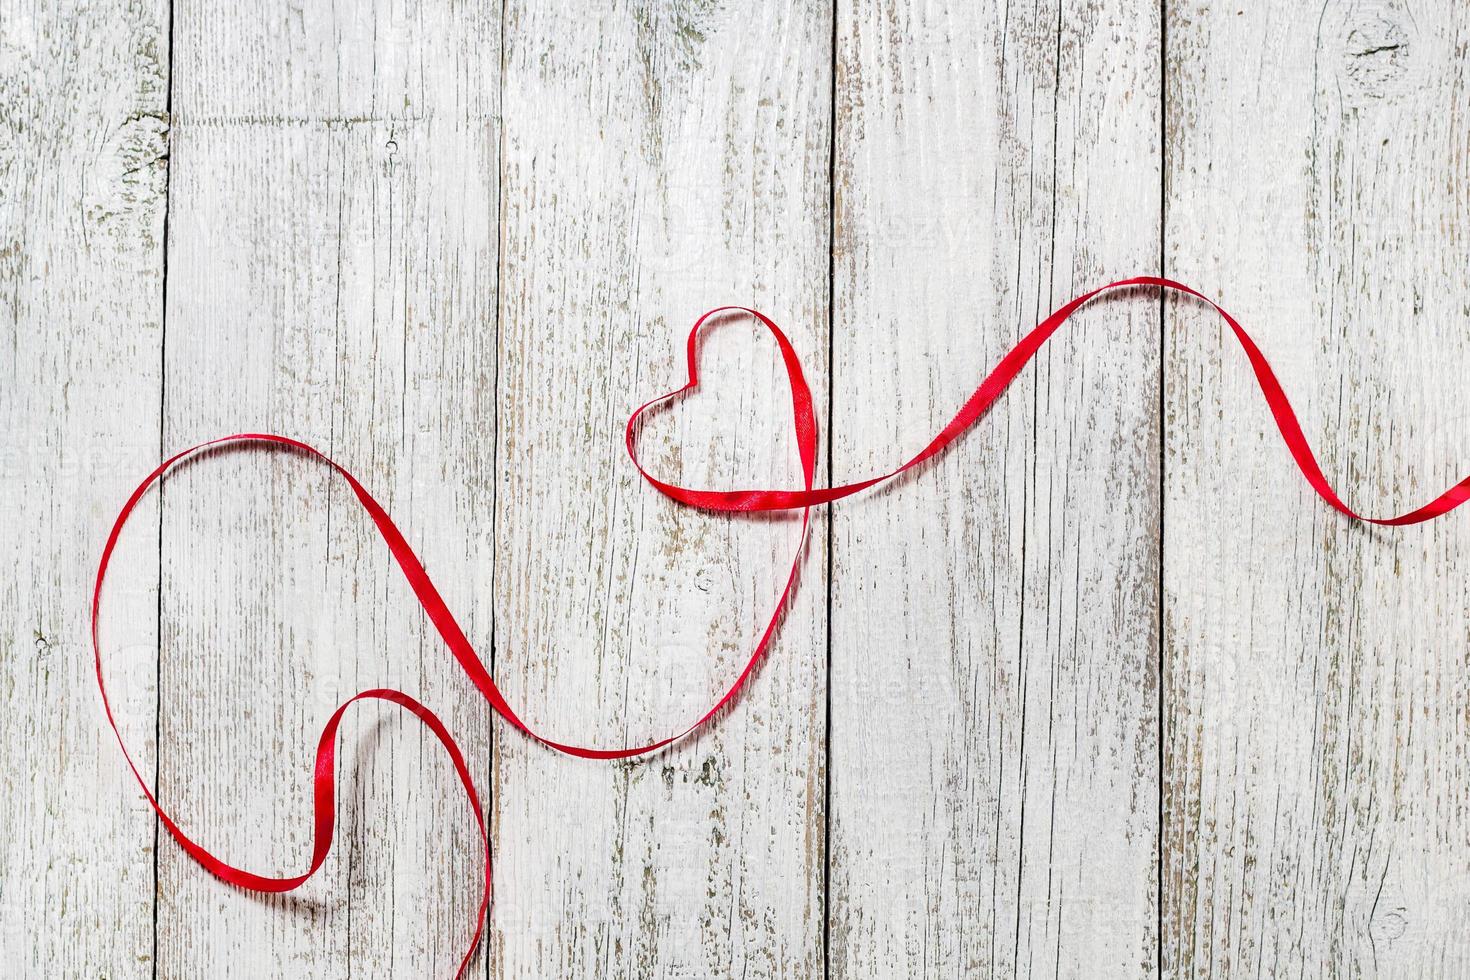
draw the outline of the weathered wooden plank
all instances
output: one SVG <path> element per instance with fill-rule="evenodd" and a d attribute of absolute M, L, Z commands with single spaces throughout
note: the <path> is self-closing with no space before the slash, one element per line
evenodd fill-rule
<path fill-rule="evenodd" d="M 105 727 L 93 688 L 87 617 L 93 564 L 116 507 L 156 457 L 158 441 L 163 209 L 166 183 L 167 10 L 163 3 L 7 3 L 0 3 L 0 423 L 0 509 L 4 514 L 0 545 L 0 790 L 0 955 L 6 975 L 20 977 L 145 976 L 151 974 L 154 822 Z M 119 719 L 143 761 L 152 767 L 156 685 L 157 511 L 148 503 L 118 554 L 127 569 L 109 593 L 103 632 Z"/>
<path fill-rule="evenodd" d="M 682 380 L 682 333 L 697 314 L 720 301 L 757 305 L 780 320 L 806 355 L 819 399 L 824 393 L 827 311 L 830 22 L 822 11 L 769 2 L 744 9 L 658 2 L 593 11 L 581 3 L 510 3 L 505 20 L 503 231 L 496 670 L 527 721 L 559 739 L 621 746 L 690 722 L 730 683 L 770 610 L 797 533 L 793 519 L 737 520 L 677 508 L 642 485 L 622 453 L 621 426 L 638 400 Z M 819 526 L 798 596 L 774 647 L 743 700 L 708 732 L 654 759 L 623 766 L 558 757 L 499 726 L 496 737 L 497 909 L 492 970 L 501 977 L 800 977 L 820 976 L 825 671 L 824 530 Z M 704 356 L 709 390 L 652 423 L 644 442 L 656 470 L 692 482 L 731 486 L 798 482 L 785 381 L 773 344 L 760 332 L 738 321 L 713 330 Z"/>
<path fill-rule="evenodd" d="M 1470 683 L 1466 671 L 1465 518 L 1395 532 L 1352 526 L 1322 506 L 1293 470 L 1240 354 L 1196 304 L 1172 303 L 1169 314 L 1167 381 L 1165 972 L 1170 976 L 1453 977 L 1470 974 L 1470 817 L 1465 796 Z M 1470 179 L 1470 10 L 1449 0 L 1429 4 L 1330 2 L 1325 5 L 1171 3 L 1168 27 L 1168 272 L 1205 285 L 1242 318 L 1278 369 L 1329 474 L 1363 510 L 1380 515 L 1421 503 L 1462 476 L 1470 455 L 1462 382 L 1470 368 L 1470 239 L 1465 235 Z"/>
<path fill-rule="evenodd" d="M 170 215 L 165 441 L 170 447 L 257 426 L 295 435 L 324 448 L 360 476 L 397 518 L 476 642 L 489 647 L 493 512 L 497 141 L 499 34 L 497 12 L 476 6 L 413 8 L 386 3 L 273 11 L 224 3 L 181 3 L 176 12 L 175 166 Z M 245 450 L 186 469 L 166 485 L 163 546 L 162 789 L 186 825 L 227 858 L 279 873 L 301 869 L 309 856 L 309 766 L 318 729 L 339 702 L 364 687 L 397 686 L 441 710 L 479 772 L 489 773 L 489 713 L 435 636 L 346 487 L 303 458 Z M 316 882 L 284 901 L 244 895 L 211 880 L 173 847 L 160 855 L 159 976 L 446 976 L 467 943 L 482 862 L 460 790 L 433 737 L 394 708 L 356 710 L 343 737 L 340 849 Z"/>
<path fill-rule="evenodd" d="M 1157 803 L 1156 680 L 1159 504 L 1158 305 L 1143 296 L 1091 308 L 1046 350 L 977 432 L 913 480 L 840 506 L 833 516 L 831 801 L 832 977 L 1141 976 L 1155 973 Z M 1049 309 L 1088 287 L 1158 266 L 1160 70 L 1158 9 L 1117 2 L 1070 2 L 1025 9 L 915 2 L 844 6 L 837 29 L 834 472 L 839 480 L 891 467 L 945 423 L 987 369 Z"/>

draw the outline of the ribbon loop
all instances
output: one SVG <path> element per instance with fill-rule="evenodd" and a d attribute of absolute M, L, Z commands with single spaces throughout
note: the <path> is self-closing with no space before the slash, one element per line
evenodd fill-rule
<path fill-rule="evenodd" d="M 1363 517 L 1344 503 L 1324 476 L 1286 395 L 1261 351 L 1231 314 L 1190 286 L 1158 276 L 1138 276 L 1103 285 L 1064 304 L 1028 332 L 994 367 L 951 419 L 921 450 L 893 470 L 834 487 L 814 488 L 818 434 L 811 393 L 794 347 L 775 322 L 756 310 L 737 306 L 719 307 L 704 314 L 694 323 L 687 341 L 687 381 L 682 387 L 647 401 L 631 414 L 624 433 L 628 456 L 643 478 L 662 494 L 689 506 L 730 513 L 801 509 L 801 532 L 780 597 L 739 675 L 708 710 L 682 731 L 631 747 L 597 748 L 557 742 L 535 733 L 511 708 L 406 539 L 386 511 L 348 470 L 305 442 L 271 433 L 244 433 L 220 437 L 182 451 L 165 460 L 134 490 L 117 516 L 102 551 L 92 596 L 91 631 L 98 687 L 107 718 L 139 787 L 168 832 L 202 867 L 233 885 L 258 891 L 285 892 L 300 886 L 322 866 L 331 847 L 335 824 L 335 744 L 340 721 L 348 707 L 360 700 L 375 699 L 395 703 L 419 718 L 437 738 L 449 756 L 474 813 L 485 854 L 483 889 L 472 940 L 454 977 L 462 977 L 479 944 L 493 891 L 489 844 L 476 787 L 457 743 L 436 715 L 405 693 L 378 688 L 355 695 L 333 713 L 319 737 L 313 776 L 314 824 L 312 859 L 301 875 L 278 878 L 259 875 L 226 863 L 190 838 L 156 799 L 128 751 L 113 714 L 104 680 L 98 624 L 104 579 L 123 528 L 144 494 L 176 464 L 201 450 L 228 444 L 263 443 L 295 450 L 323 462 L 347 482 L 379 532 L 424 611 L 459 664 L 496 713 L 517 730 L 555 751 L 586 759 L 622 759 L 656 752 L 701 727 L 735 699 L 769 647 L 794 586 L 809 532 L 811 507 L 847 497 L 889 480 L 939 454 L 977 423 L 1051 336 L 1083 306 L 1106 292 L 1133 287 L 1156 287 L 1196 298 L 1213 308 L 1228 325 L 1246 355 L 1284 443 L 1306 481 L 1329 506 L 1352 519 L 1387 526 L 1415 524 L 1444 515 L 1470 498 L 1470 476 L 1427 503 L 1396 517 Z M 712 490 L 687 488 L 660 480 L 643 467 L 637 453 L 638 421 L 651 409 L 693 391 L 699 385 L 698 342 L 701 330 L 713 317 L 729 313 L 746 313 L 760 322 L 776 340 L 788 378 L 803 485 L 795 489 Z"/>

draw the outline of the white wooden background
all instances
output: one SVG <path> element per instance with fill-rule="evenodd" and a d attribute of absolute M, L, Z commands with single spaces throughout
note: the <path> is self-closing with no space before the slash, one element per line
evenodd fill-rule
<path fill-rule="evenodd" d="M 103 727 L 85 639 L 89 579 L 114 508 L 162 453 L 222 432 L 264 427 L 313 441 L 358 473 L 398 518 L 516 705 L 553 736 L 607 744 L 665 733 L 729 680 L 758 629 L 797 529 L 790 519 L 735 521 L 675 508 L 636 481 L 618 442 L 626 411 L 677 378 L 679 337 L 694 315 L 717 302 L 756 304 L 785 325 L 804 354 L 825 421 L 823 481 L 886 468 L 928 438 L 1005 348 L 1052 306 L 1107 279 L 1158 270 L 1196 284 L 1238 313 L 1277 366 L 1330 475 L 1376 514 L 1423 502 L 1470 466 L 1470 10 L 1457 0 L 943 2 L 504 1 L 0 0 L 0 973 L 42 978 L 447 976 L 475 904 L 479 857 L 457 786 L 434 741 L 399 712 L 362 707 L 346 727 L 339 847 L 300 894 L 269 900 L 220 885 L 162 838 Z M 172 475 L 129 528 L 104 628 L 123 727 L 181 822 L 229 860 L 283 873 L 306 863 L 309 747 L 334 705 L 363 686 L 396 685 L 443 711 L 479 773 L 494 837 L 498 907 L 474 973 L 503 978 L 1470 977 L 1470 623 L 1466 517 L 1394 532 L 1351 526 L 1317 503 L 1290 465 L 1239 352 L 1200 306 L 1142 291 L 1092 306 L 1042 354 L 977 432 L 914 478 L 821 512 L 795 604 L 749 693 L 711 729 L 652 761 L 611 765 L 553 757 L 497 724 L 434 636 L 345 487 L 297 456 L 249 450 L 209 458 Z M 782 377 L 769 340 L 736 324 L 710 337 L 710 390 L 654 425 L 646 439 L 657 470 L 703 484 L 793 483 Z"/>

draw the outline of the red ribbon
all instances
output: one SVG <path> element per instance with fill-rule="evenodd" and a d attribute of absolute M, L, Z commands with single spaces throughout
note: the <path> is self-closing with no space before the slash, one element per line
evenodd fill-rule
<path fill-rule="evenodd" d="M 485 851 L 484 883 L 472 939 L 454 977 L 462 977 L 480 941 L 491 897 L 492 875 L 488 841 L 477 792 L 458 745 L 434 713 L 404 693 L 389 689 L 365 690 L 337 708 L 319 737 L 314 770 L 314 844 L 309 868 L 300 875 L 279 878 L 258 875 L 224 862 L 187 836 L 156 799 L 124 744 L 105 689 L 97 624 L 103 583 L 122 528 L 147 490 L 180 460 L 207 448 L 226 444 L 265 443 L 288 447 L 325 462 L 346 481 L 378 529 L 431 622 L 476 687 L 500 716 L 527 736 L 558 752 L 589 759 L 619 759 L 655 752 L 702 726 L 736 697 L 770 643 L 793 587 L 805 546 L 812 507 L 846 497 L 893 478 L 939 454 L 982 416 L 1054 332 L 1078 309 L 1102 293 L 1126 287 L 1158 287 L 1200 299 L 1219 313 L 1243 348 L 1285 444 L 1306 481 L 1329 506 L 1353 519 L 1381 525 L 1409 525 L 1439 517 L 1470 499 L 1470 476 L 1425 505 L 1393 518 L 1364 517 L 1347 506 L 1329 484 L 1272 369 L 1258 347 L 1230 314 L 1190 286 L 1161 277 L 1139 276 L 1114 282 L 1069 301 L 1036 326 L 994 367 L 947 425 L 919 452 L 891 472 L 835 487 L 813 488 L 818 434 L 811 394 L 794 348 L 779 327 L 765 315 L 747 307 L 727 306 L 708 311 L 695 322 L 687 340 L 687 381 L 682 387 L 644 403 L 631 414 L 626 429 L 627 453 L 640 474 L 661 493 L 686 505 L 725 513 L 801 509 L 803 529 L 780 598 L 740 674 L 712 707 L 684 730 L 637 747 L 593 748 L 551 741 L 530 729 L 511 709 L 406 539 L 383 508 L 350 472 L 310 445 L 288 437 L 265 433 L 244 433 L 220 437 L 182 451 L 164 461 L 138 485 L 119 512 L 101 554 L 92 601 L 92 636 L 98 684 L 108 722 L 142 791 L 168 831 L 197 863 L 232 885 L 264 892 L 288 892 L 308 880 L 321 866 L 330 850 L 334 831 L 336 734 L 343 714 L 356 700 L 375 699 L 396 703 L 416 716 L 433 732 L 448 753 L 469 800 Z M 778 344 L 790 385 L 793 422 L 803 477 L 801 488 L 723 491 L 686 488 L 660 480 L 642 467 L 637 456 L 638 420 L 651 409 L 690 392 L 698 386 L 697 344 L 702 327 L 714 316 L 729 312 L 748 313 L 766 326 Z"/>

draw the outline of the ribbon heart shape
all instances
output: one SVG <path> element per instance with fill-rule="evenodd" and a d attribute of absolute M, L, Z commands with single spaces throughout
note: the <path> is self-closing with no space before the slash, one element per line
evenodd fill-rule
<path fill-rule="evenodd" d="M 1304 479 L 1329 506 L 1352 519 L 1387 526 L 1416 524 L 1444 515 L 1470 498 L 1469 476 L 1425 504 L 1397 517 L 1378 518 L 1361 516 L 1345 504 L 1324 476 L 1286 395 L 1262 352 L 1233 316 L 1198 291 L 1178 281 L 1155 276 L 1136 276 L 1107 284 L 1066 302 L 1028 332 L 993 368 L 947 424 L 921 450 L 893 470 L 836 487 L 814 487 L 818 434 L 812 398 L 796 350 L 775 322 L 756 310 L 731 305 L 706 312 L 694 324 L 687 339 L 687 382 L 681 387 L 643 403 L 629 417 L 625 435 L 628 456 L 643 478 L 658 491 L 684 505 L 726 513 L 801 510 L 801 534 L 780 597 L 740 673 L 708 711 L 680 731 L 637 746 L 604 748 L 579 746 L 541 737 L 520 719 L 504 697 L 399 528 L 366 488 L 345 468 L 305 442 L 268 432 L 226 435 L 183 450 L 163 461 L 137 486 L 118 513 L 100 556 L 91 603 L 91 633 L 98 687 L 108 723 L 141 790 L 165 828 L 191 857 L 207 870 L 233 885 L 262 892 L 287 892 L 301 885 L 320 869 L 330 851 L 335 827 L 335 746 L 340 721 L 350 705 L 369 698 L 397 704 L 421 720 L 442 744 L 458 775 L 480 833 L 485 859 L 482 893 L 471 940 L 454 976 L 462 977 L 478 947 L 490 904 L 493 880 L 488 839 L 477 789 L 461 752 L 449 731 L 432 711 L 408 695 L 388 688 L 363 691 L 336 708 L 318 738 L 313 775 L 313 849 L 308 869 L 296 876 L 268 877 L 228 864 L 191 839 L 155 797 L 123 741 L 106 689 L 98 627 L 103 584 L 123 527 L 147 491 L 180 461 L 205 449 L 233 444 L 262 443 L 289 449 L 323 462 L 346 481 L 390 549 L 392 557 L 445 644 L 494 711 L 519 731 L 550 749 L 584 759 L 622 759 L 656 752 L 704 725 L 737 696 L 767 650 L 793 588 L 807 540 L 812 507 L 844 498 L 894 478 L 939 454 L 978 421 L 1046 342 L 1075 312 L 1101 294 L 1126 288 L 1151 287 L 1186 295 L 1212 307 L 1226 323 L 1246 355 L 1281 436 Z M 756 318 L 776 340 L 789 381 L 793 425 L 804 482 L 795 489 L 698 490 L 666 482 L 644 469 L 638 455 L 639 420 L 652 409 L 693 391 L 699 385 L 698 344 L 702 329 L 715 316 L 744 313 Z"/>

